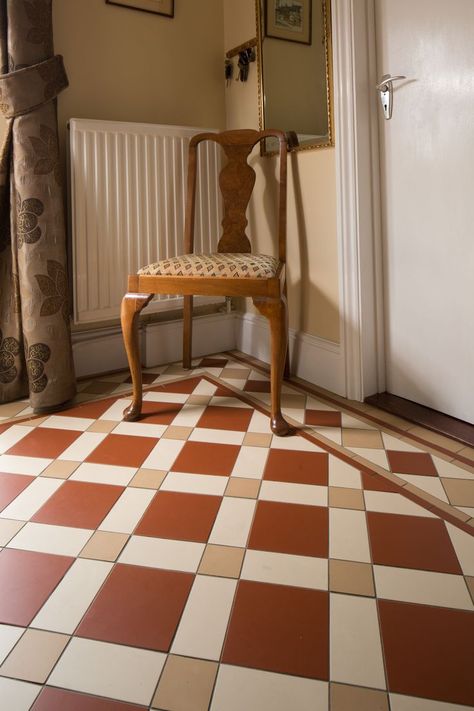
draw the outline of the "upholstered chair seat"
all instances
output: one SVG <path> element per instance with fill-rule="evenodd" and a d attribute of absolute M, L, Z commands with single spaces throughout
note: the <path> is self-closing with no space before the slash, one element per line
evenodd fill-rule
<path fill-rule="evenodd" d="M 270 278 L 275 277 L 279 266 L 279 260 L 274 257 L 265 255 L 245 253 L 212 253 L 210 254 L 187 254 L 159 261 L 140 269 L 137 273 L 141 276 L 147 275 L 152 276 L 212 277 L 233 278 Z"/>

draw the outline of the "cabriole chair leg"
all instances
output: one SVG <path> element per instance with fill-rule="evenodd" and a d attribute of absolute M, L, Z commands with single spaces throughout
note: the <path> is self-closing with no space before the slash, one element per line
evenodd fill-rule
<path fill-rule="evenodd" d="M 121 321 L 123 337 L 128 360 L 132 379 L 133 389 L 133 396 L 131 405 L 124 410 L 124 421 L 134 421 L 140 417 L 142 405 L 142 378 L 140 358 L 138 328 L 140 311 L 149 303 L 154 294 L 126 293 L 122 301 L 121 310 Z"/>

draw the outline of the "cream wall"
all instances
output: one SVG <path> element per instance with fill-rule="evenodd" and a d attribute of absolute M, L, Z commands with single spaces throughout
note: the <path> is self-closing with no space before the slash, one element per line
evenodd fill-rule
<path fill-rule="evenodd" d="M 66 122 L 70 117 L 120 120 L 222 128 L 225 124 L 225 110 L 223 92 L 223 10 L 221 0 L 176 0 L 174 19 L 107 4 L 102 0 L 53 0 L 53 13 L 55 52 L 63 54 L 71 86 L 59 96 L 59 126 L 64 139 Z"/>
<path fill-rule="evenodd" d="M 327 148 L 295 153 L 290 156 L 288 195 L 288 267 L 290 327 L 333 341 L 339 342 L 338 267 L 336 228 L 336 197 L 335 148 Z M 258 127 L 258 88 L 256 64 L 250 66 L 249 81 L 245 84 L 233 81 L 226 91 L 226 106 L 227 124 L 229 128 Z M 249 234 L 260 251 L 273 249 L 269 230 L 269 217 L 272 198 L 264 192 L 263 171 L 273 170 L 275 161 L 270 158 L 260 159 L 256 154 L 252 161 L 257 172 L 257 183 L 249 213 Z M 254 0 L 223 0 L 225 51 L 255 36 L 256 29 Z"/>

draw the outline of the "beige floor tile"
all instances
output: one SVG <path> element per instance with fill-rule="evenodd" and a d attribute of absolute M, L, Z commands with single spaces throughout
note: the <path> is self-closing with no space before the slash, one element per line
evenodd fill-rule
<path fill-rule="evenodd" d="M 112 431 L 117 425 L 117 421 L 105 420 L 96 420 L 88 429 L 87 431 L 91 432 L 108 433 Z"/>
<path fill-rule="evenodd" d="M 470 576 L 466 576 L 465 578 L 467 586 L 471 595 L 471 597 L 474 603 L 474 577 Z"/>
<path fill-rule="evenodd" d="M 413 424 L 394 415 L 374 408 L 371 408 L 365 412 L 383 422 L 394 426 L 400 429 L 407 430 L 413 426 Z"/>
<path fill-rule="evenodd" d="M 0 405 L 0 418 L 9 418 L 14 417 L 17 415 L 28 406 L 28 401 L 19 401 Z"/>
<path fill-rule="evenodd" d="M 333 559 L 329 561 L 329 584 L 331 592 L 338 592 L 373 597 L 375 593 L 371 564 Z"/>
<path fill-rule="evenodd" d="M 105 531 L 96 531 L 82 550 L 79 557 L 84 558 L 106 561 L 115 561 L 125 545 L 129 537 L 127 534 L 109 532 Z"/>
<path fill-rule="evenodd" d="M 42 472 L 40 476 L 45 477 L 55 478 L 62 479 L 67 479 L 77 468 L 82 462 L 77 461 L 55 460 Z"/>
<path fill-rule="evenodd" d="M 1 675 L 39 683 L 44 683 L 60 656 L 69 640 L 69 636 L 40 630 L 28 629 L 17 644 L 0 668 Z"/>
<path fill-rule="evenodd" d="M 238 368 L 227 367 L 222 370 L 220 377 L 223 378 L 242 380 L 246 380 L 250 373 L 250 369 Z"/>
<path fill-rule="evenodd" d="M 207 711 L 209 704 L 218 668 L 218 663 L 214 662 L 174 655 L 169 655 L 167 660 L 155 695 L 152 704 L 152 708 L 162 709 L 164 711 Z"/>
<path fill-rule="evenodd" d="M 450 438 L 419 426 L 416 426 L 409 429 L 408 434 L 410 435 L 414 435 L 421 438 L 429 443 L 433 443 L 447 450 L 454 452 L 458 452 L 463 449 L 463 444 Z"/>
<path fill-rule="evenodd" d="M 330 705 L 331 711 L 355 711 L 358 709 L 365 711 L 389 711 L 389 705 L 387 693 L 383 691 L 348 685 L 333 683 L 330 686 Z"/>
<path fill-rule="evenodd" d="M 230 477 L 227 487 L 225 491 L 225 496 L 248 498 L 257 498 L 259 490 L 260 484 L 259 480 L 234 477 Z"/>
<path fill-rule="evenodd" d="M 383 443 L 381 435 L 379 431 L 373 431 L 361 429 L 342 428 L 342 442 L 344 447 L 351 447 L 375 449 L 383 449 Z"/>
<path fill-rule="evenodd" d="M 462 479 L 444 479 L 443 483 L 448 497 L 451 504 L 459 506 L 470 507 L 474 506 L 474 481 Z"/>
<path fill-rule="evenodd" d="M 365 507 L 363 494 L 360 489 L 341 487 L 329 487 L 329 506 L 331 507 L 364 510 Z"/>
<path fill-rule="evenodd" d="M 473 460 L 473 464 L 474 462 L 474 448 L 470 447 L 465 447 L 460 450 L 456 453 L 460 456 Z"/>
<path fill-rule="evenodd" d="M 7 544 L 20 529 L 25 525 L 25 521 L 14 520 L 10 519 L 0 519 L 0 546 L 6 546 Z"/>
<path fill-rule="evenodd" d="M 306 403 L 306 396 L 302 395 L 286 393 L 288 394 L 283 393 L 281 397 L 281 401 L 282 407 L 287 408 L 296 409 L 300 410 L 304 408 Z"/>
<path fill-rule="evenodd" d="M 129 484 L 129 486 L 134 487 L 143 488 L 158 489 L 166 476 L 167 472 L 159 470 L 140 468 Z"/>
<path fill-rule="evenodd" d="M 243 445 L 248 446 L 269 447 L 272 439 L 272 435 L 254 432 L 248 432 L 245 436 L 243 441 Z"/>
<path fill-rule="evenodd" d="M 236 578 L 238 578 L 241 570 L 245 549 L 235 547 L 214 545 L 210 544 L 206 548 L 199 567 L 199 573 L 209 575 Z"/>
<path fill-rule="evenodd" d="M 196 406 L 208 405 L 210 401 L 211 397 L 206 395 L 201 395 L 197 394 L 195 395 L 190 395 L 187 400 L 187 404 L 198 405 Z"/>
<path fill-rule="evenodd" d="M 25 426 L 27 426 L 33 428 L 37 427 L 43 423 L 47 420 L 49 416 L 45 416 L 47 417 L 38 417 L 36 418 L 34 417 L 23 422 L 21 423 Z"/>
<path fill-rule="evenodd" d="M 162 437 L 162 438 L 167 439 L 183 440 L 187 440 L 191 433 L 193 428 L 189 427 L 177 426 L 170 425 L 166 430 Z"/>

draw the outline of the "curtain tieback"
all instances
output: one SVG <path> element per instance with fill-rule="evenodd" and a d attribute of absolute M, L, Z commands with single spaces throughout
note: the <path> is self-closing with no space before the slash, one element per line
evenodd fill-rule
<path fill-rule="evenodd" d="M 0 76 L 0 110 L 6 118 L 13 118 L 30 112 L 55 98 L 62 91 L 69 85 L 62 55 L 56 55 L 44 61 Z"/>

